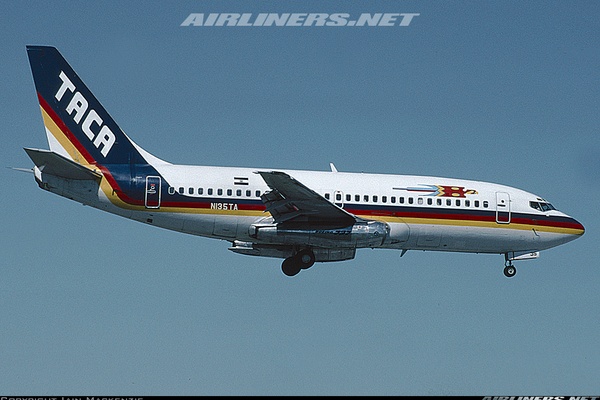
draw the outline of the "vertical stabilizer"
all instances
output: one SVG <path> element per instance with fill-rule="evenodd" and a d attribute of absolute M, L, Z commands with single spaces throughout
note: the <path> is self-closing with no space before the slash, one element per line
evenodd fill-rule
<path fill-rule="evenodd" d="M 45 46 L 26 46 L 50 148 L 54 152 L 82 164 L 104 165 L 119 164 L 147 164 L 139 150 L 120 128 L 55 47 Z"/>

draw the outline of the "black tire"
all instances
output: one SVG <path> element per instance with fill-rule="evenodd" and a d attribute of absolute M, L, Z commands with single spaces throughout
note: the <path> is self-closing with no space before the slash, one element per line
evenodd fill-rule
<path fill-rule="evenodd" d="M 514 277 L 516 273 L 516 269 L 513 265 L 509 265 L 504 268 L 504 275 L 509 278 Z"/>
<path fill-rule="evenodd" d="M 289 257 L 284 260 L 282 264 L 282 272 L 287 276 L 294 276 L 298 274 L 300 272 L 301 268 L 300 262 L 294 257 Z"/>
<path fill-rule="evenodd" d="M 312 250 L 308 249 L 304 249 L 299 252 L 293 257 L 297 259 L 297 260 L 302 270 L 303 269 L 307 269 L 314 265 L 315 261 L 315 256 Z"/>

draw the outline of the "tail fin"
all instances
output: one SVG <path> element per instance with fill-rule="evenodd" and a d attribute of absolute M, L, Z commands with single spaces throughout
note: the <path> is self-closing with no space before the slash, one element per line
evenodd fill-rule
<path fill-rule="evenodd" d="M 55 47 L 43 46 L 26 46 L 50 148 L 54 152 L 82 164 L 100 165 L 123 164 L 147 164 L 143 154 L 151 157 L 128 138 Z"/>

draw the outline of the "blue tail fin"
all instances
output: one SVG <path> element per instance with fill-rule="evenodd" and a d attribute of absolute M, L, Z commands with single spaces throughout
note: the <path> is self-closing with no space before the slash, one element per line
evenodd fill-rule
<path fill-rule="evenodd" d="M 117 164 L 147 164 L 139 149 L 120 128 L 55 47 L 46 46 L 26 46 L 49 143 L 51 150 L 79 163 L 105 166 Z"/>

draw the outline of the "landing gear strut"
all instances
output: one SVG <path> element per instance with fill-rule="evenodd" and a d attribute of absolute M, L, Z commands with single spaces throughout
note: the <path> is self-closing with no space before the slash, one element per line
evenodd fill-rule
<path fill-rule="evenodd" d="M 290 276 L 294 276 L 298 274 L 302 269 L 308 269 L 314 264 L 315 260 L 315 256 L 312 250 L 308 249 L 305 249 L 300 251 L 293 256 L 287 258 L 283 261 L 282 266 L 282 271 L 285 275 Z"/>

